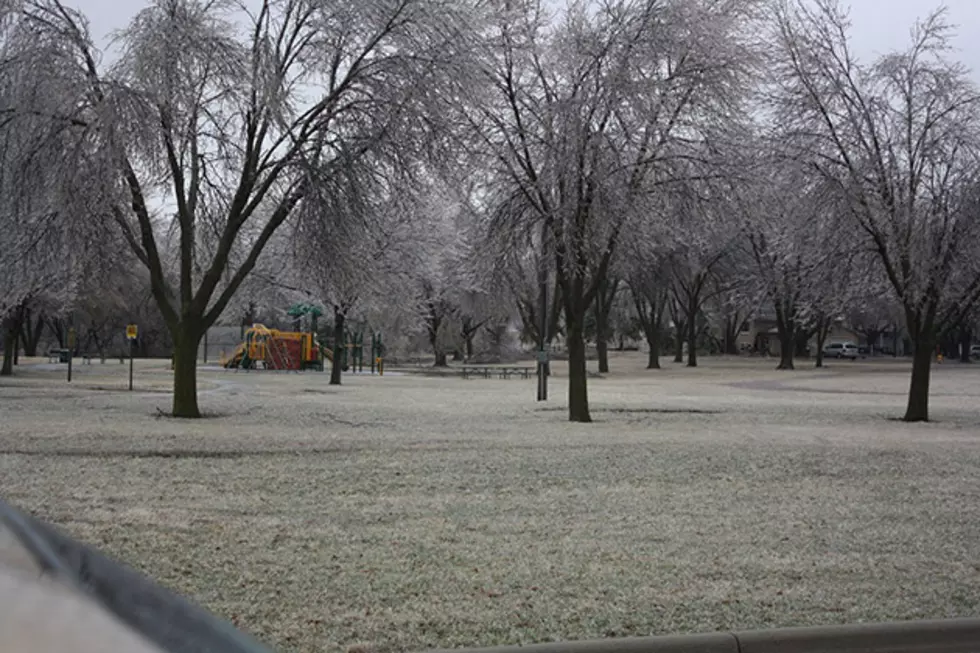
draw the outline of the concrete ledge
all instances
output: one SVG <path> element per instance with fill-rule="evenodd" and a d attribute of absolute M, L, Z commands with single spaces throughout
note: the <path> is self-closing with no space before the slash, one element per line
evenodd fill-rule
<path fill-rule="evenodd" d="M 948 620 L 883 623 L 805 628 L 791 628 L 702 635 L 613 639 L 483 648 L 451 649 L 456 653 L 943 653 L 974 653 L 980 651 L 980 619 L 954 619 Z M 428 653 L 449 653 L 448 649 Z"/>
<path fill-rule="evenodd" d="M 10 529 L 0 520 L 0 570 L 15 571 L 39 576 L 43 571 L 37 563 L 35 559 Z"/>
<path fill-rule="evenodd" d="M 980 619 L 954 619 L 948 620 L 899 622 L 824 627 L 763 630 L 736 633 L 742 653 L 828 653 L 832 652 L 871 653 L 965 653 L 980 650 Z"/>
<path fill-rule="evenodd" d="M 8 567 L 0 567 L 0 634 L 0 651 L 14 653 L 48 653 L 56 651 L 71 651 L 75 653 L 104 653 L 112 651 L 125 651 L 131 653 L 164 653 L 161 649 L 116 619 L 99 605 L 74 589 L 51 577 Z"/>
<path fill-rule="evenodd" d="M 130 637 L 145 640 L 159 650 L 177 653 L 270 653 L 258 641 L 178 595 L 156 584 L 140 573 L 71 538 L 52 526 L 18 511 L 0 501 L 0 525 L 12 538 L 6 541 L 5 549 L 10 553 L 10 561 L 16 560 L 20 575 L 30 571 L 22 554 L 27 551 L 44 580 L 71 590 L 77 598 L 72 606 L 82 602 L 86 611 L 103 611 L 128 632 Z M 35 629 L 59 619 L 59 615 L 44 611 L 34 606 Z M 104 647 L 99 650 L 140 650 L 123 647 Z M 22 551 L 12 546 L 15 539 Z M 5 649 L 0 644 L 0 652 L 13 649 Z"/>
<path fill-rule="evenodd" d="M 466 651 L 484 653 L 739 653 L 738 642 L 734 635 L 727 633 L 705 635 L 675 636 L 640 638 L 617 638 L 602 640 L 543 643 L 523 646 L 506 646 L 476 649 L 445 649 L 432 651 L 428 653 L 444 653 Z"/>
<path fill-rule="evenodd" d="M 0 605 L 13 606 L 0 616 L 0 633 L 18 633 L 16 648 L 3 648 L 7 641 L 0 642 L 0 651 L 46 651 L 60 648 L 49 636 L 93 645 L 91 649 L 76 644 L 77 651 L 117 650 L 228 653 L 269 653 L 258 642 L 131 569 L 74 540 L 49 525 L 25 515 L 0 501 Z M 980 653 L 980 619 L 951 619 L 749 631 L 683 636 L 628 638 L 452 650 L 458 653 L 842 653 Z"/>

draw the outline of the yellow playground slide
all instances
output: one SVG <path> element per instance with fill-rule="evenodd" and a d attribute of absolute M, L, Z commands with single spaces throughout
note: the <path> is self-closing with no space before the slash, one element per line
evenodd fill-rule
<path fill-rule="evenodd" d="M 235 350 L 230 357 L 222 361 L 223 368 L 237 368 L 240 364 L 247 345 L 243 342 L 237 346 Z M 331 349 L 327 348 L 322 348 L 323 355 L 326 360 L 332 363 L 333 361 L 333 353 Z"/>

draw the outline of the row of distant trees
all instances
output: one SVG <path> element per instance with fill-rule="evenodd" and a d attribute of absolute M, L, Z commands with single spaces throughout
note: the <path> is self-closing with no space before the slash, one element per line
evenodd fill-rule
<path fill-rule="evenodd" d="M 908 49 L 859 62 L 849 48 L 847 18 L 835 0 L 629 0 L 551 5 L 540 1 L 374 0 L 343 4 L 298 0 L 268 0 L 254 13 L 200 0 L 152 0 L 116 38 L 116 59 L 107 61 L 92 42 L 84 15 L 55 0 L 9 0 L 0 5 L 0 312 L 9 341 L 71 318 L 92 326 L 153 306 L 172 346 L 175 365 L 173 414 L 198 417 L 195 358 L 200 340 L 211 325 L 238 322 L 252 305 L 268 310 L 297 301 L 320 301 L 340 329 L 348 319 L 384 325 L 389 332 L 423 334 L 441 365 L 455 350 L 468 356 L 480 339 L 499 339 L 509 323 L 520 320 L 525 338 L 544 348 L 561 333 L 567 349 L 569 419 L 590 422 L 585 342 L 596 339 L 601 359 L 617 324 L 631 323 L 660 352 L 665 337 L 687 343 L 693 365 L 708 322 L 728 348 L 745 319 L 761 310 L 774 314 L 786 369 L 803 333 L 822 339 L 836 319 L 862 310 L 902 322 L 915 351 L 906 420 L 928 420 L 929 370 L 937 344 L 954 337 L 968 343 L 980 293 L 978 89 L 948 51 L 950 30 L 939 11 L 915 27 Z"/>

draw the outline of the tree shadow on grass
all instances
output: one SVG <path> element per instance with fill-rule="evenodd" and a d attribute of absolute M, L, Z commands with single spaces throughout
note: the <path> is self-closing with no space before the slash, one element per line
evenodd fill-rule
<path fill-rule="evenodd" d="M 614 414 L 623 414 L 627 415 L 632 414 L 721 414 L 726 411 L 691 408 L 610 408 L 597 407 L 599 408 L 590 408 L 590 413 L 599 414 L 605 413 Z M 547 407 L 536 410 L 540 412 L 567 412 L 567 407 Z"/>

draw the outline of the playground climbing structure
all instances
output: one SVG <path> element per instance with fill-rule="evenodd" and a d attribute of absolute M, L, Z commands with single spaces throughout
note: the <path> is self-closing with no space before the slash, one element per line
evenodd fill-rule
<path fill-rule="evenodd" d="M 224 363 L 224 367 L 234 369 L 301 370 L 310 369 L 323 370 L 323 358 L 332 361 L 332 351 L 321 347 L 312 333 L 298 332 L 286 332 L 268 328 L 261 324 L 255 324 L 245 332 L 245 339 Z"/>

